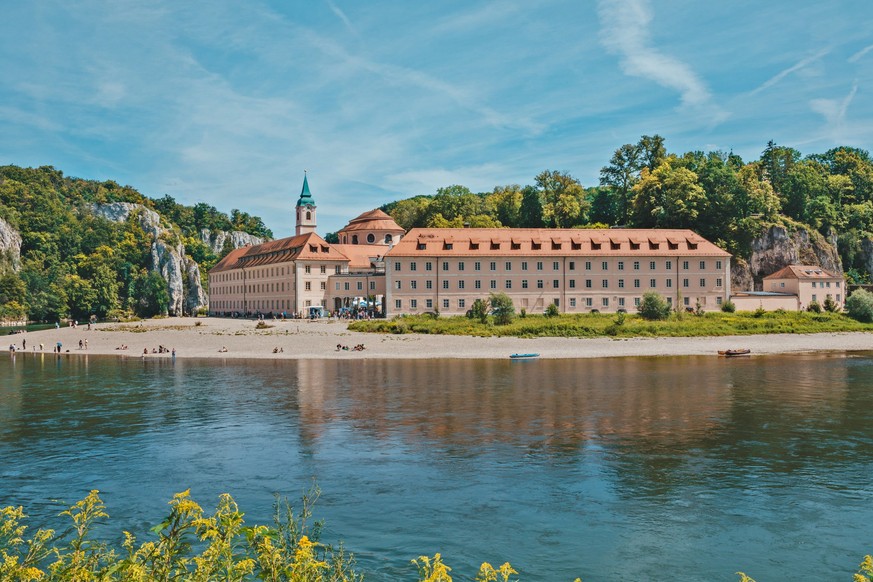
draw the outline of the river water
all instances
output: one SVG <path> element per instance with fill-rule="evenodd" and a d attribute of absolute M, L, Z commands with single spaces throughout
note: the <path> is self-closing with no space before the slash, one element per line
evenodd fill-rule
<path fill-rule="evenodd" d="M 726 359 L 707 357 L 586 360 L 486 361 L 170 361 L 28 354 L 0 357 L 0 505 L 24 505 L 36 525 L 59 523 L 54 517 L 63 506 L 98 488 L 112 517 L 103 536 L 115 541 L 126 528 L 146 539 L 148 527 L 162 521 L 172 494 L 188 488 L 203 507 L 212 510 L 220 493 L 231 492 L 251 523 L 269 523 L 275 493 L 296 501 L 315 479 L 323 492 L 314 512 L 326 520 L 324 541 L 344 540 L 369 580 L 416 579 L 409 559 L 440 551 L 459 579 L 471 579 L 480 562 L 512 562 L 524 580 L 736 580 L 740 569 L 762 582 L 777 580 L 848 580 L 865 554 L 873 552 L 873 354 L 800 355 Z"/>

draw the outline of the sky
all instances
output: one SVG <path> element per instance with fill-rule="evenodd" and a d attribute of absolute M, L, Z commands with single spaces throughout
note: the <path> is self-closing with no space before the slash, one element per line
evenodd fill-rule
<path fill-rule="evenodd" d="M 348 1 L 48 0 L 6 3 L 0 13 L 0 165 L 53 166 L 69 176 L 119 182 L 155 199 L 168 194 L 183 204 L 207 203 L 227 213 L 236 208 L 262 217 L 277 238 L 291 235 L 294 227 L 293 210 L 305 172 L 318 209 L 318 232 L 335 232 L 357 215 L 388 202 L 459 184 L 481 193 L 506 184 L 531 184 L 542 170 L 566 171 L 587 187 L 599 184 L 599 171 L 621 145 L 655 133 L 665 137 L 668 152 L 730 150 L 748 161 L 756 159 L 770 140 L 811 155 L 842 144 L 870 150 L 873 127 L 873 1 L 737 0 L 716 3 L 691 0 Z"/>

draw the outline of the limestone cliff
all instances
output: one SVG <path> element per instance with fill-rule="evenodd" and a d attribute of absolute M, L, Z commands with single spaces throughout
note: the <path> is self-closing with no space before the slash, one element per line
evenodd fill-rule
<path fill-rule="evenodd" d="M 214 254 L 221 255 L 225 245 L 228 241 L 233 249 L 260 244 L 266 240 L 242 231 L 211 231 L 208 229 L 202 229 L 200 233 L 202 242 L 210 248 Z"/>
<path fill-rule="evenodd" d="M 836 273 L 843 273 L 842 264 L 836 248 L 836 239 L 829 241 L 818 232 L 799 225 L 786 226 L 778 225 L 767 226 L 752 242 L 750 255 L 747 260 L 741 257 L 733 258 L 731 270 L 731 288 L 733 292 L 753 289 L 762 290 L 762 278 L 788 265 L 794 264 L 815 265 Z"/>
<path fill-rule="evenodd" d="M 22 241 L 20 234 L 8 223 L 0 217 L 0 274 L 10 269 L 16 272 L 20 267 L 20 252 Z"/>
<path fill-rule="evenodd" d="M 102 204 L 90 204 L 90 210 L 95 214 L 116 222 L 126 222 L 132 215 L 151 240 L 151 250 L 152 270 L 159 273 L 167 282 L 170 300 L 168 310 L 170 315 L 178 316 L 195 313 L 198 308 L 208 306 L 208 299 L 201 285 L 199 267 L 195 261 L 186 255 L 185 248 L 174 231 L 162 225 L 160 215 L 142 205 L 123 202 Z"/>

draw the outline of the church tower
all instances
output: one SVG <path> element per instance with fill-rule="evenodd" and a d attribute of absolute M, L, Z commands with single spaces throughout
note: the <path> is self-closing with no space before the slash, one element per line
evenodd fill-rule
<path fill-rule="evenodd" d="M 316 206 L 309 189 L 307 178 L 305 174 L 301 193 L 296 205 L 296 226 L 295 235 L 300 235 L 316 231 Z"/>

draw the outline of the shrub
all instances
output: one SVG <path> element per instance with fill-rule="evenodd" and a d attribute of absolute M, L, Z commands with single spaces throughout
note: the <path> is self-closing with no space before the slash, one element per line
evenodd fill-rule
<path fill-rule="evenodd" d="M 816 313 L 820 313 L 822 312 L 822 308 L 820 304 L 815 300 L 812 300 L 807 307 L 807 311 L 809 312 Z"/>
<path fill-rule="evenodd" d="M 766 311 L 763 307 L 764 306 L 759 305 L 759 307 L 754 311 L 753 316 L 757 318 L 763 317 L 765 315 Z"/>
<path fill-rule="evenodd" d="M 829 294 L 825 300 L 823 306 L 826 311 L 832 313 L 839 311 L 840 307 Z"/>
<path fill-rule="evenodd" d="M 733 313 L 736 311 L 736 307 L 734 303 L 729 300 L 725 302 L 724 302 L 721 307 L 721 311 L 727 313 Z"/>
<path fill-rule="evenodd" d="M 846 301 L 846 310 L 849 316 L 863 323 L 869 323 L 873 322 L 873 294 L 862 289 L 858 289 L 851 294 Z"/>
<path fill-rule="evenodd" d="M 482 299 L 476 299 L 473 304 L 469 312 L 469 317 L 477 319 L 482 323 L 486 323 L 488 312 L 488 306 L 487 302 Z"/>
<path fill-rule="evenodd" d="M 515 313 L 513 302 L 509 296 L 503 293 L 492 293 L 489 297 L 491 312 L 494 315 L 495 323 L 499 325 L 504 325 L 508 324 L 514 319 Z"/>
<path fill-rule="evenodd" d="M 525 308 L 521 308 L 519 313 L 519 317 L 523 319 L 526 318 L 527 314 L 527 310 Z"/>
<path fill-rule="evenodd" d="M 552 303 L 548 305 L 545 311 L 545 316 L 550 318 L 555 317 L 559 315 L 559 310 L 556 304 Z"/>
<path fill-rule="evenodd" d="M 669 317 L 671 310 L 670 306 L 664 297 L 654 291 L 650 291 L 643 294 L 638 310 L 640 316 L 649 321 L 665 320 Z"/>

